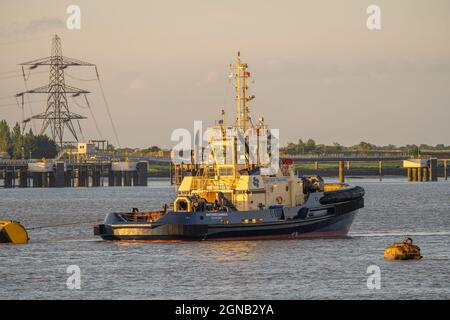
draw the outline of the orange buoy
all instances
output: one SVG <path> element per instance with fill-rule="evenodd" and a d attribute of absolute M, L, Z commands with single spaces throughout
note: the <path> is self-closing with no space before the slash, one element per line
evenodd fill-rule
<path fill-rule="evenodd" d="M 0 220 L 0 243 L 6 243 L 23 244 L 27 243 L 29 239 L 28 234 L 25 228 L 18 222 L 10 220 Z"/>
<path fill-rule="evenodd" d="M 384 253 L 384 259 L 389 260 L 402 260 L 417 259 L 421 259 L 422 257 L 420 253 L 420 248 L 413 244 L 413 240 L 409 237 L 405 237 L 403 242 L 394 243 L 394 245 L 387 247 Z"/>

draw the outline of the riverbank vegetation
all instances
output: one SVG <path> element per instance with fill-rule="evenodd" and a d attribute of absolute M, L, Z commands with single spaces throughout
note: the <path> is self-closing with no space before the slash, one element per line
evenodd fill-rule
<path fill-rule="evenodd" d="M 318 144 L 312 139 L 310 138 L 304 141 L 300 139 L 295 143 L 291 142 L 284 147 L 280 148 L 280 155 L 316 155 L 339 154 L 345 155 L 354 154 L 368 155 L 375 154 L 394 155 L 423 156 L 428 155 L 432 156 L 445 155 L 450 155 L 450 145 L 438 144 L 434 146 L 423 144 L 408 144 L 404 146 L 396 146 L 391 144 L 384 146 L 380 146 L 367 142 L 363 141 L 356 145 L 350 146 L 344 146 L 336 142 L 331 145 Z"/>
<path fill-rule="evenodd" d="M 1 157 L 8 157 L 14 159 L 37 158 L 54 158 L 57 154 L 57 146 L 55 142 L 46 135 L 34 134 L 31 128 L 26 134 L 22 132 L 19 124 L 17 122 L 11 129 L 5 120 L 0 120 L 0 152 L 3 156 Z"/>

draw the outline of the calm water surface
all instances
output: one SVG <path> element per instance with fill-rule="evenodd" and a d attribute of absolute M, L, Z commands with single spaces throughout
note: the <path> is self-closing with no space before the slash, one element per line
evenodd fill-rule
<path fill-rule="evenodd" d="M 93 236 L 92 226 L 95 221 L 102 220 L 108 211 L 124 211 L 134 207 L 141 209 L 161 208 L 162 204 L 173 200 L 176 191 L 165 181 L 151 181 L 148 187 L 121 188 L 11 189 L 0 189 L 0 217 L 19 220 L 28 228 L 45 227 L 29 231 L 31 242 L 27 245 L 0 245 L 0 299 L 258 299 L 446 299 L 450 299 L 450 182 L 424 183 L 407 183 L 402 179 L 386 179 L 382 182 L 372 179 L 349 179 L 351 183 L 363 186 L 366 190 L 366 207 L 360 211 L 351 229 L 351 237 L 343 239 L 320 239 L 308 240 L 156 243 L 129 243 L 105 242 Z M 418 261 L 391 262 L 382 260 L 385 246 L 401 239 L 405 235 L 410 235 L 421 248 L 425 259 Z M 81 270 L 81 290 L 69 290 L 66 285 L 68 265 L 78 265 Z M 367 289 L 367 267 L 374 264 L 381 268 L 381 290 Z M 74 223 L 64 226 L 45 226 Z"/>

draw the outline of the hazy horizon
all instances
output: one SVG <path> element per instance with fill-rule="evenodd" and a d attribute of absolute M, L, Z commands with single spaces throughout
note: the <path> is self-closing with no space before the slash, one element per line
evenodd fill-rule
<path fill-rule="evenodd" d="M 25 90 L 23 78 L 13 72 L 21 62 L 49 56 L 53 34 L 61 35 L 63 55 L 97 64 L 122 147 L 172 146 L 170 135 L 174 128 L 193 129 L 193 120 L 203 120 L 205 127 L 220 118 L 220 110 L 225 107 L 229 123 L 235 112 L 232 89 L 228 82 L 227 68 L 239 50 L 254 79 L 249 91 L 257 97 L 251 104 L 253 119 L 263 116 L 271 127 L 280 129 L 281 145 L 312 137 L 317 143 L 351 145 L 364 141 L 379 145 L 440 144 L 449 145 L 450 91 L 450 2 L 445 0 L 429 2 L 400 0 L 395 2 L 383 0 L 313 1 L 283 1 L 275 3 L 233 0 L 224 2 L 202 0 L 194 2 L 176 1 L 56 1 L 6 0 L 1 3 L 0 20 L 0 118 L 10 122 L 21 121 L 22 115 L 15 103 L 14 94 Z M 84 67 L 70 68 L 66 69 L 66 83 L 92 92 L 89 97 L 104 138 L 116 144 L 102 100 L 98 84 L 94 81 L 80 81 L 75 78 L 94 79 L 95 71 Z M 90 118 L 81 122 L 86 138 L 98 138 L 89 110 L 79 106 L 69 99 L 70 110 Z M 371 3 L 381 7 L 382 30 L 371 31 L 366 28 L 366 9 Z M 81 30 L 67 30 L 66 25 L 66 8 L 73 3 L 81 7 Z M 28 89 L 45 85 L 48 80 L 47 68 L 40 67 L 30 73 Z M 44 111 L 45 101 L 33 103 L 33 114 Z M 45 95 L 34 95 L 29 100 L 45 100 Z M 26 107 L 26 118 L 30 110 Z"/>

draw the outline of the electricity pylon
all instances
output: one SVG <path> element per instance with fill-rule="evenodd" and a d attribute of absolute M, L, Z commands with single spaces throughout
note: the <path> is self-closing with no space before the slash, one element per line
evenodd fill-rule
<path fill-rule="evenodd" d="M 75 96 L 90 93 L 88 91 L 65 84 L 64 71 L 68 66 L 90 66 L 95 67 L 94 64 L 62 56 L 61 39 L 57 34 L 52 38 L 51 56 L 22 63 L 21 63 L 23 75 L 26 82 L 24 66 L 30 66 L 29 69 L 34 69 L 40 66 L 50 66 L 49 75 L 49 84 L 38 88 L 19 93 L 15 96 L 22 96 L 23 99 L 24 94 L 37 93 L 47 93 L 47 104 L 44 112 L 30 117 L 23 120 L 24 124 L 34 119 L 43 120 L 42 127 L 39 134 L 43 134 L 48 127 L 50 126 L 51 136 L 59 145 L 62 148 L 65 127 L 69 130 L 75 140 L 78 141 L 78 137 L 72 120 L 76 120 L 87 119 L 83 116 L 72 112 L 69 109 L 66 93 Z"/>

